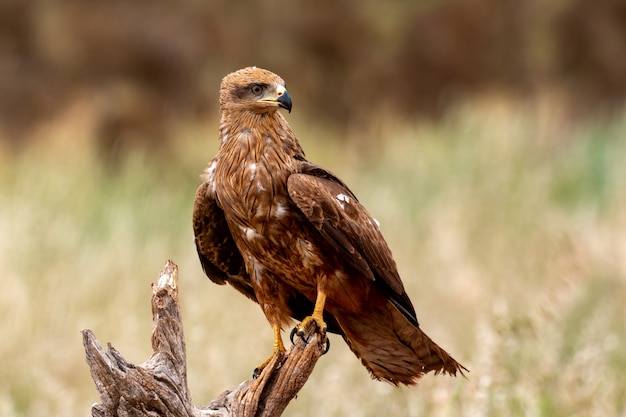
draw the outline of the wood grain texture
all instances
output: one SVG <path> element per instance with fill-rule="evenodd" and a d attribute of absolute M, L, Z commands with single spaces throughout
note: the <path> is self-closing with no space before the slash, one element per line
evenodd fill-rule
<path fill-rule="evenodd" d="M 134 416 L 194 417 L 204 416 L 243 417 L 279 416 L 304 385 L 313 370 L 316 363 L 325 350 L 324 342 L 312 323 L 303 338 L 295 338 L 294 343 L 283 356 L 276 355 L 257 379 L 246 381 L 234 388 L 223 392 L 207 406 L 196 406 L 192 404 L 187 382 L 187 372 L 185 342 L 178 300 L 178 268 L 173 262 L 168 261 L 157 282 L 152 287 L 152 309 L 154 326 L 152 336 L 153 355 L 141 365 L 130 364 L 110 343 L 105 351 L 91 330 L 82 330 L 84 348 L 91 374 L 102 401 L 91 408 L 92 417 Z"/>

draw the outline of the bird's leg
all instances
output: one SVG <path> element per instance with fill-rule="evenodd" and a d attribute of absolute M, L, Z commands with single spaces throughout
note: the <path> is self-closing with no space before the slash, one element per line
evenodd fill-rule
<path fill-rule="evenodd" d="M 273 325 L 274 337 L 273 352 L 276 352 L 285 353 L 286 350 L 283 343 L 281 334 L 281 330 L 280 325 L 276 324 Z"/>
<path fill-rule="evenodd" d="M 324 290 L 318 289 L 317 297 L 312 315 L 304 318 L 300 324 L 296 326 L 297 333 L 300 337 L 304 336 L 306 328 L 311 321 L 315 322 L 317 329 L 321 335 L 325 338 L 327 330 L 327 326 L 323 319 L 323 314 L 326 298 L 326 294 Z"/>
<path fill-rule="evenodd" d="M 256 368 L 254 369 L 253 374 L 253 378 L 255 379 L 259 377 L 263 370 L 272 360 L 274 356 L 278 354 L 282 356 L 286 350 L 283 343 L 281 333 L 281 329 L 279 324 L 273 324 L 274 338 L 273 351 L 269 358 Z"/>

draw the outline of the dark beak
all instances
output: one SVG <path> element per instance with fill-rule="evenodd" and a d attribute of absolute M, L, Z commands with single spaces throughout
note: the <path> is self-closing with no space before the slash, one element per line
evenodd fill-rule
<path fill-rule="evenodd" d="M 285 90 L 282 95 L 281 95 L 277 98 L 278 104 L 279 102 L 279 107 L 286 109 L 290 114 L 292 107 L 292 100 L 290 94 Z"/>

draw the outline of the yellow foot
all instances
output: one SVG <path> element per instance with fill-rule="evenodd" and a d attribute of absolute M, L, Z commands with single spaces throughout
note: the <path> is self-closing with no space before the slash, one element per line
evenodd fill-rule
<path fill-rule="evenodd" d="M 257 379 L 261 374 L 266 367 L 270 364 L 277 354 L 281 357 L 284 355 L 285 351 L 284 347 L 282 350 L 274 350 L 270 357 L 266 360 L 260 365 L 254 369 L 253 374 L 253 379 Z"/>
<path fill-rule="evenodd" d="M 280 332 L 280 325 L 273 325 L 274 336 L 274 340 L 273 351 L 269 358 L 256 368 L 254 369 L 253 374 L 253 379 L 258 378 L 267 365 L 273 360 L 276 355 L 278 355 L 282 358 L 286 350 L 283 344 L 282 339 Z"/>
<path fill-rule="evenodd" d="M 326 336 L 327 332 L 327 326 L 323 319 L 320 315 L 313 314 L 312 316 L 308 316 L 303 319 L 301 323 L 296 326 L 292 331 L 290 335 L 290 339 L 293 344 L 293 339 L 296 334 L 306 343 L 309 341 L 304 338 L 306 329 L 312 321 L 316 326 L 316 330 L 322 337 L 325 342 L 326 346 L 324 354 L 328 352 L 330 345 L 330 343 Z"/>
<path fill-rule="evenodd" d="M 303 337 L 306 329 L 311 322 L 314 322 L 316 325 L 317 331 L 325 338 L 327 330 L 327 325 L 323 320 L 323 316 L 314 314 L 304 318 L 301 323 L 296 326 L 298 336 Z"/>

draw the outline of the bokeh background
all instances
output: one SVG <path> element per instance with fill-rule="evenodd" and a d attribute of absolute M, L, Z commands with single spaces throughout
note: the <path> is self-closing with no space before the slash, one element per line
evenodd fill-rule
<path fill-rule="evenodd" d="M 626 70 L 626 3 L 622 0 L 503 1 L 499 0 L 359 1 L 183 1 L 3 0 L 0 6 L 0 416 L 86 415 L 98 397 L 84 360 L 80 330 L 88 327 L 137 364 L 150 356 L 150 286 L 169 257 L 179 265 L 181 298 L 188 353 L 190 386 L 195 404 L 201 405 L 250 376 L 251 370 L 270 354 L 272 334 L 259 308 L 230 289 L 212 284 L 201 271 L 193 243 L 190 215 L 199 174 L 217 150 L 217 91 L 222 76 L 243 66 L 258 65 L 283 76 L 294 99 L 294 112 L 287 116 L 310 159 L 342 177 L 380 222 L 424 330 L 471 370 L 466 379 L 428 376 L 415 388 L 396 388 L 373 380 L 338 338 L 285 415 L 522 416 L 626 416 Z"/>

